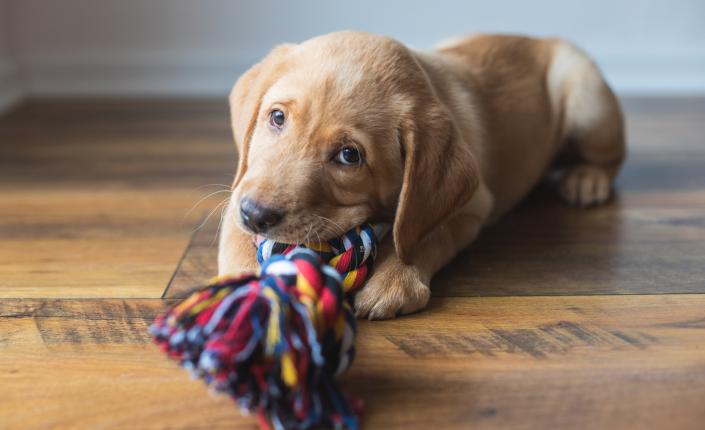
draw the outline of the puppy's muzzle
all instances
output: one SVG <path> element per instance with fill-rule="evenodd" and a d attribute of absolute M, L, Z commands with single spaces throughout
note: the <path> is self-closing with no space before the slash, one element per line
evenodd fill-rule
<path fill-rule="evenodd" d="M 243 198 L 240 203 L 240 215 L 243 223 L 255 233 L 264 233 L 272 227 L 280 223 L 284 216 L 284 212 L 275 208 L 267 207 L 249 198 Z"/>

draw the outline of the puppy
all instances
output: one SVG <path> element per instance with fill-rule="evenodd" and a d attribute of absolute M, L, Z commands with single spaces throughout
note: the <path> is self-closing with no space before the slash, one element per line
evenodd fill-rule
<path fill-rule="evenodd" d="M 239 160 L 220 240 L 218 262 L 220 275 L 256 270 L 257 266 L 251 235 L 258 233 L 282 242 L 297 243 L 333 238 L 366 221 L 393 223 L 392 231 L 381 243 L 374 273 L 355 300 L 356 315 L 380 320 L 421 309 L 429 302 L 431 277 L 474 240 L 480 229 L 514 207 L 559 159 L 569 161 L 561 166 L 560 193 L 569 204 L 584 207 L 604 204 L 625 154 L 623 117 L 617 100 L 591 59 L 576 47 L 562 40 L 498 35 L 473 35 L 441 46 L 430 52 L 415 51 L 390 38 L 355 32 L 340 32 L 310 39 L 298 45 L 281 45 L 239 78 L 230 95 L 231 119 Z"/>

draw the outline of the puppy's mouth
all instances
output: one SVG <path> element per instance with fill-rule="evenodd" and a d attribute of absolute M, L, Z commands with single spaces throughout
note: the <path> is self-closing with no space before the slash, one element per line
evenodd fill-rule
<path fill-rule="evenodd" d="M 276 225 L 266 227 L 262 226 L 251 225 L 241 218 L 238 222 L 239 227 L 244 231 L 249 234 L 278 242 L 295 244 L 314 243 L 324 242 L 342 236 L 355 226 L 348 226 L 328 218 L 313 214 L 309 214 L 302 216 L 297 216 L 295 220 L 287 220 L 286 218 Z"/>

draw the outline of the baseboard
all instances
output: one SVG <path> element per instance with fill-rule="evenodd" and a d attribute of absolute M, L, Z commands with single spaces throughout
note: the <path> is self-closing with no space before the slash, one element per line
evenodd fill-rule
<path fill-rule="evenodd" d="M 22 99 L 24 94 L 23 89 L 17 68 L 15 64 L 8 61 L 0 60 L 0 114 L 7 112 L 19 103 Z"/>
<path fill-rule="evenodd" d="M 39 97 L 78 97 L 82 96 L 129 97 L 152 96 L 225 96 L 239 75 L 259 59 L 256 55 L 235 55 L 233 59 L 220 56 L 195 56 L 132 55 L 114 56 L 43 57 L 34 59 L 22 59 L 25 66 L 24 80 L 29 95 Z M 705 57 L 691 53 L 665 54 L 616 55 L 608 53 L 593 52 L 612 87 L 621 95 L 641 94 L 649 95 L 672 94 L 705 94 Z"/>

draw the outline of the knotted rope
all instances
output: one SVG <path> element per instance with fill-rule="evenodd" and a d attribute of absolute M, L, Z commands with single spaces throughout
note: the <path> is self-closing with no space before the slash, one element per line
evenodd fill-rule
<path fill-rule="evenodd" d="M 350 301 L 352 294 L 362 286 L 371 271 L 378 239 L 386 232 L 386 226 L 367 224 L 347 232 L 343 237 L 326 242 L 299 246 L 274 242 L 260 238 L 256 239 L 258 260 L 261 266 L 260 274 L 218 278 L 157 318 L 151 329 L 156 341 L 168 355 L 180 361 L 181 365 L 219 391 L 229 393 L 244 410 L 256 413 L 263 428 L 288 429 L 306 429 L 316 426 L 357 428 L 359 411 L 353 408 L 350 399 L 341 392 L 334 377 L 346 370 L 354 358 L 355 319 Z"/>

